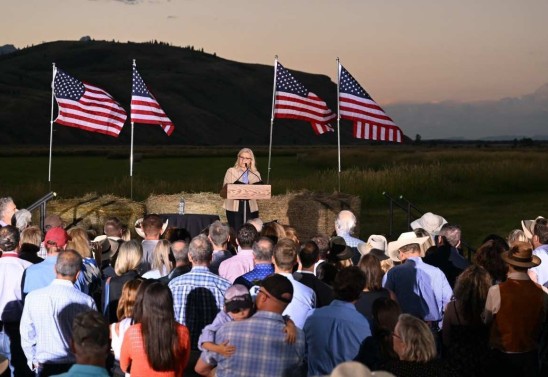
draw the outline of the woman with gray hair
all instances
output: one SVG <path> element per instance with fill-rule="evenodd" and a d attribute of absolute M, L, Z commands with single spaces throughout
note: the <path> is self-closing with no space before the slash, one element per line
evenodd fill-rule
<path fill-rule="evenodd" d="M 392 334 L 393 338 L 393 348 L 400 359 L 389 361 L 379 369 L 390 372 L 399 377 L 409 377 L 419 376 L 428 377 L 455 376 L 459 375 L 441 360 L 436 358 L 437 354 L 435 340 L 431 330 L 425 322 L 409 314 L 401 314 Z"/>
<path fill-rule="evenodd" d="M 26 209 L 22 209 L 15 212 L 16 227 L 19 229 L 20 233 L 21 232 L 32 224 L 32 216 L 31 212 Z"/>

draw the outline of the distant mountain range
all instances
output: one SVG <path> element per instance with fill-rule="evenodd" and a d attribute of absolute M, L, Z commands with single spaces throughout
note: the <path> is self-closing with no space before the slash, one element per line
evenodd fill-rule
<path fill-rule="evenodd" d="M 393 117 L 397 124 L 401 124 L 410 138 L 419 133 L 424 139 L 437 139 L 441 138 L 450 139 L 510 140 L 517 138 L 548 139 L 548 84 L 545 84 L 533 93 L 517 98 L 506 98 L 495 101 L 486 101 L 465 103 L 445 102 L 430 104 L 398 104 L 386 107 L 386 111 Z"/>
<path fill-rule="evenodd" d="M 12 45 L 0 46 L 0 129 L 4 144 L 27 144 L 48 145 L 50 128 L 52 63 L 78 79 L 99 86 L 113 95 L 128 112 L 131 94 L 131 61 L 135 58 L 141 75 L 175 125 L 175 132 L 168 138 L 158 126 L 135 124 L 135 144 L 158 145 L 178 144 L 199 145 L 266 145 L 269 141 L 273 77 L 273 66 L 235 62 L 190 47 L 180 48 L 161 43 L 122 43 L 99 41 L 84 38 L 79 41 L 61 41 L 42 44 L 18 50 Z M 500 140 L 520 138 L 548 139 L 548 83 L 535 92 L 524 97 L 471 103 L 395 104 L 384 108 L 411 140 L 419 133 L 422 139 L 469 139 Z M 281 119 L 275 121 L 273 131 L 273 145 L 291 145 L 336 144 L 336 133 L 316 136 L 307 122 Z M 85 144 L 128 145 L 130 137 L 129 118 L 118 139 L 54 124 L 54 144 Z M 325 100 L 332 109 L 336 110 L 336 86 L 328 76 L 291 71 L 305 86 Z M 341 121 L 341 143 L 346 144 L 363 144 L 367 141 L 353 139 L 351 122 Z"/>

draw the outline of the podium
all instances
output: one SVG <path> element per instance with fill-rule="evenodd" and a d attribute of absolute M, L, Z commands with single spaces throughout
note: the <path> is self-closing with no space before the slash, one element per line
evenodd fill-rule
<path fill-rule="evenodd" d="M 226 190 L 226 198 L 234 200 L 258 200 L 271 199 L 271 185 L 259 184 L 225 184 Z M 246 218 L 247 214 L 247 201 L 244 201 L 244 224 L 247 220 Z"/>

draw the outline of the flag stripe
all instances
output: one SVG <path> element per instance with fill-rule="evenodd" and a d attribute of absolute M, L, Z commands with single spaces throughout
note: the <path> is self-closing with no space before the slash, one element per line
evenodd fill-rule
<path fill-rule="evenodd" d="M 118 125 L 122 127 L 127 117 L 124 112 L 121 114 L 117 111 L 106 108 L 99 108 L 92 106 L 84 106 L 80 103 L 76 103 L 73 101 L 68 101 L 63 99 L 59 99 L 57 104 L 63 104 L 62 108 L 65 113 L 76 114 L 81 114 L 90 118 L 90 122 L 92 119 L 96 119 L 98 123 L 105 123 L 107 122 Z"/>

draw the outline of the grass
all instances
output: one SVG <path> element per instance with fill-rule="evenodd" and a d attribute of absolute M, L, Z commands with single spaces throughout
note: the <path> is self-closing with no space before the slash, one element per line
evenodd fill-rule
<path fill-rule="evenodd" d="M 388 201 L 381 193 L 386 192 L 397 199 L 401 194 L 408 198 L 422 211 L 430 211 L 442 215 L 451 222 L 462 225 L 464 238 L 473 246 L 478 246 L 486 234 L 495 233 L 505 236 L 511 229 L 519 227 L 522 219 L 535 218 L 548 208 L 548 200 L 544 189 L 548 184 L 548 178 L 541 167 L 548 166 L 548 155 L 545 149 L 481 148 L 420 148 L 385 146 L 370 146 L 359 148 L 344 148 L 342 156 L 341 191 L 360 196 L 362 203 L 360 223 L 360 236 L 365 239 L 370 233 L 389 233 Z M 135 200 L 143 200 L 151 194 L 166 194 L 182 192 L 219 191 L 226 168 L 233 164 L 237 148 L 161 148 L 147 147 L 135 151 L 143 158 L 134 163 L 133 192 Z M 66 148 L 56 152 L 53 158 L 51 188 L 64 198 L 79 197 L 89 192 L 130 197 L 129 160 L 126 150 L 112 151 L 97 149 L 86 150 Z M 337 149 L 322 147 L 286 147 L 273 149 L 270 179 L 275 194 L 304 189 L 330 193 L 338 190 Z M 5 168 L 0 189 L 0 196 L 12 195 L 21 208 L 29 204 L 50 190 L 47 180 L 48 156 L 42 151 L 3 153 L 0 160 Z M 393 236 L 407 229 L 407 216 L 404 211 L 398 209 L 394 211 Z M 256 148 L 258 165 L 265 181 L 267 176 L 268 154 L 264 148 Z"/>

